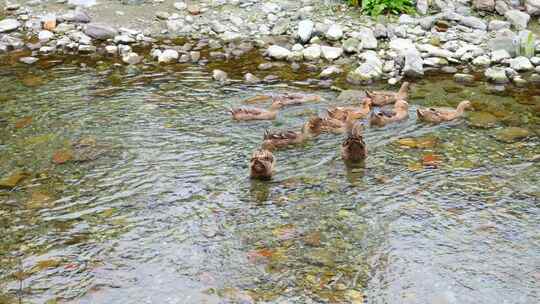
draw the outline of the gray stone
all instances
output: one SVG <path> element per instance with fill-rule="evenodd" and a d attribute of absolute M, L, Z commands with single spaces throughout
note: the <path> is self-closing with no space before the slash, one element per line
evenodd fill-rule
<path fill-rule="evenodd" d="M 339 47 L 321 46 L 321 48 L 322 54 L 325 59 L 330 61 L 334 60 L 338 58 L 342 55 L 343 51 L 343 49 Z"/>
<path fill-rule="evenodd" d="M 473 65 L 478 66 L 489 66 L 491 63 L 490 57 L 483 55 L 476 58 L 472 61 Z"/>
<path fill-rule="evenodd" d="M 310 40 L 313 33 L 314 27 L 314 23 L 310 20 L 303 20 L 299 22 L 298 27 L 298 35 L 301 41 L 304 43 L 308 42 Z"/>
<path fill-rule="evenodd" d="M 505 69 L 496 67 L 487 68 L 484 74 L 488 81 L 498 84 L 504 84 L 509 82 L 509 80 L 507 76 L 506 75 Z"/>
<path fill-rule="evenodd" d="M 486 30 L 487 28 L 487 26 L 485 22 L 481 19 L 477 17 L 469 16 L 465 17 L 464 17 L 459 21 L 462 25 L 476 29 L 482 30 Z"/>
<path fill-rule="evenodd" d="M 533 65 L 538 66 L 540 65 L 540 57 L 533 57 L 529 59 L 531 60 L 530 61 Z"/>
<path fill-rule="evenodd" d="M 417 47 L 420 51 L 428 53 L 428 55 L 438 57 L 451 58 L 456 57 L 454 53 L 448 50 L 442 49 L 438 47 L 428 44 L 421 44 L 417 45 Z"/>
<path fill-rule="evenodd" d="M 359 48 L 361 45 L 359 40 L 355 38 L 349 38 L 344 41 L 343 42 L 343 48 L 345 52 L 350 53 L 355 53 L 359 51 L 360 50 Z"/>
<path fill-rule="evenodd" d="M 469 74 L 465 74 L 459 73 L 454 75 L 454 81 L 458 82 L 459 83 L 465 83 L 469 84 L 474 82 L 474 76 Z"/>
<path fill-rule="evenodd" d="M 342 73 L 342 69 L 336 66 L 330 66 L 326 68 L 319 74 L 320 79 L 321 78 L 327 78 L 331 77 L 335 75 L 340 75 L 338 74 Z"/>
<path fill-rule="evenodd" d="M 236 32 L 230 31 L 226 31 L 220 35 L 221 40 L 222 40 L 226 43 L 237 42 L 242 41 L 245 37 L 244 35 Z"/>
<path fill-rule="evenodd" d="M 540 15 L 540 0 L 525 0 L 525 7 L 528 14 L 533 16 Z"/>
<path fill-rule="evenodd" d="M 347 76 L 347 80 L 352 83 L 357 84 L 364 83 L 368 83 L 380 78 L 382 75 L 382 62 L 374 51 L 365 51 L 361 56 L 365 61 L 355 70 L 350 72 Z"/>
<path fill-rule="evenodd" d="M 54 36 L 55 35 L 51 32 L 46 30 L 43 30 L 38 33 L 38 38 L 40 42 L 41 43 L 45 43 L 52 39 Z"/>
<path fill-rule="evenodd" d="M 533 65 L 531 63 L 528 58 L 521 56 L 509 60 L 510 68 L 511 68 L 519 72 L 526 71 L 528 71 L 534 69 Z"/>
<path fill-rule="evenodd" d="M 142 59 L 143 58 L 136 53 L 134 52 L 126 52 L 122 57 L 122 61 L 125 63 L 132 65 L 134 65 L 140 63 Z"/>
<path fill-rule="evenodd" d="M 388 37 L 388 31 L 385 25 L 380 23 L 377 23 L 374 28 L 373 31 L 375 38 L 384 38 Z"/>
<path fill-rule="evenodd" d="M 84 33 L 89 36 L 95 39 L 100 40 L 105 40 L 111 38 L 112 38 L 117 34 L 117 30 L 114 28 L 110 26 L 104 24 L 94 23 L 88 23 L 84 29 Z"/>
<path fill-rule="evenodd" d="M 107 54 L 114 55 L 118 54 L 118 47 L 114 45 L 107 45 L 105 48 L 105 52 L 106 50 Z"/>
<path fill-rule="evenodd" d="M 306 48 L 302 51 L 303 53 L 304 58 L 307 60 L 313 61 L 319 59 L 321 55 L 321 49 L 320 45 L 315 44 Z"/>
<path fill-rule="evenodd" d="M 128 44 L 133 43 L 136 41 L 135 38 L 132 37 L 126 34 L 122 34 L 120 35 L 116 35 L 113 40 L 115 43 Z"/>
<path fill-rule="evenodd" d="M 507 51 L 510 55 L 514 55 L 518 46 L 519 42 L 518 38 L 515 33 L 508 29 L 504 29 L 496 32 L 495 37 L 489 40 L 488 43 L 489 48 L 493 51 L 503 49 Z"/>
<path fill-rule="evenodd" d="M 499 63 L 503 62 L 503 61 L 511 58 L 511 56 L 507 50 L 501 49 L 500 50 L 496 50 L 491 53 L 491 61 L 495 63 Z"/>
<path fill-rule="evenodd" d="M 503 29 L 509 29 L 511 25 L 510 23 L 506 21 L 496 20 L 491 20 L 488 25 L 488 29 L 491 31 L 497 31 Z"/>
<path fill-rule="evenodd" d="M 0 33 L 9 32 L 18 29 L 21 25 L 21 23 L 15 19 L 12 19 L 8 18 L 10 19 L 5 19 L 0 21 Z"/>
<path fill-rule="evenodd" d="M 416 24 L 416 20 L 414 18 L 407 14 L 401 14 L 399 18 L 399 24 L 404 25 L 414 25 Z"/>
<path fill-rule="evenodd" d="M 285 59 L 289 56 L 291 52 L 287 49 L 283 47 L 275 45 L 273 45 L 269 47 L 266 52 L 268 56 L 274 59 L 280 60 Z"/>
<path fill-rule="evenodd" d="M 414 44 L 413 43 L 410 39 L 396 38 L 394 39 L 392 39 L 389 44 L 390 49 L 391 49 L 397 52 L 403 52 L 407 49 L 411 48 L 415 48 Z"/>
<path fill-rule="evenodd" d="M 435 16 L 425 16 L 427 17 L 420 18 L 418 21 L 419 24 L 423 30 L 430 30 L 435 24 L 438 18 Z"/>
<path fill-rule="evenodd" d="M 161 63 L 168 63 L 173 61 L 177 61 L 179 57 L 179 53 L 175 50 L 169 49 L 160 53 L 158 57 L 158 62 Z"/>
<path fill-rule="evenodd" d="M 444 66 L 448 64 L 448 62 L 446 59 L 438 57 L 429 57 L 423 59 L 423 65 L 429 67 L 440 67 Z"/>
<path fill-rule="evenodd" d="M 38 58 L 34 57 L 23 57 L 19 59 L 20 62 L 26 64 L 30 65 L 33 64 L 39 60 Z"/>
<path fill-rule="evenodd" d="M 416 3 L 416 8 L 419 14 L 426 15 L 428 11 L 429 7 L 429 1 L 427 0 L 417 0 Z"/>
<path fill-rule="evenodd" d="M 82 44 L 78 46 L 78 51 L 79 53 L 83 53 L 88 54 L 96 52 L 97 49 L 96 46 L 92 45 L 82 45 Z"/>
<path fill-rule="evenodd" d="M 219 34 L 225 32 L 227 29 L 227 27 L 218 21 L 216 20 L 214 20 L 210 22 L 210 28 L 215 32 Z"/>
<path fill-rule="evenodd" d="M 505 16 L 512 24 L 517 30 L 522 30 L 527 28 L 527 25 L 530 19 L 529 15 L 518 10 L 513 9 L 515 10 L 510 10 L 505 13 Z"/>
<path fill-rule="evenodd" d="M 405 59 L 405 63 L 403 69 L 403 75 L 410 77 L 420 77 L 424 75 L 423 66 L 423 61 L 421 57 L 420 52 L 415 48 L 410 48 L 404 51 Z"/>
<path fill-rule="evenodd" d="M 272 35 L 281 35 L 285 34 L 288 30 L 290 26 L 290 21 L 287 19 L 280 19 L 282 20 L 278 20 L 272 29 L 272 32 L 271 30 Z"/>
<path fill-rule="evenodd" d="M 184 2 L 175 2 L 173 5 L 176 9 L 182 11 L 187 9 L 187 4 Z"/>
<path fill-rule="evenodd" d="M 358 39 L 361 41 L 363 50 L 364 49 L 376 49 L 378 45 L 377 39 L 376 39 L 372 30 L 364 27 L 365 28 L 361 28 L 358 32 L 353 33 L 353 37 Z"/>
<path fill-rule="evenodd" d="M 495 8 L 495 1 L 493 0 L 473 0 L 473 6 L 476 10 L 487 11 L 493 11 Z"/>
<path fill-rule="evenodd" d="M 303 59 L 303 55 L 302 51 L 293 51 L 288 55 L 287 60 L 290 61 L 295 62 L 302 61 Z"/>
<path fill-rule="evenodd" d="M 340 40 L 343 36 L 343 31 L 340 25 L 338 24 L 332 24 L 328 29 L 328 30 L 326 33 L 326 38 L 330 40 Z"/>
<path fill-rule="evenodd" d="M 254 75 L 250 73 L 246 73 L 244 76 L 244 79 L 246 83 L 254 84 L 259 83 L 262 81 L 257 77 Z"/>
<path fill-rule="evenodd" d="M 222 82 L 226 81 L 228 77 L 227 73 L 223 71 L 218 69 L 214 69 L 212 73 L 212 78 L 216 81 Z"/>

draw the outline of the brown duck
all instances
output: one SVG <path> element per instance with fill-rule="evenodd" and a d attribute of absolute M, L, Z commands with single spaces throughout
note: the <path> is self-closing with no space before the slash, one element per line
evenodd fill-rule
<path fill-rule="evenodd" d="M 370 120 L 370 125 L 375 126 L 384 126 L 390 123 L 402 121 L 408 119 L 408 103 L 404 100 L 399 100 L 395 102 L 393 110 L 382 110 L 376 113 L 372 113 Z"/>
<path fill-rule="evenodd" d="M 367 147 L 363 139 L 362 132 L 363 134 L 363 126 L 359 123 L 355 123 L 344 142 L 342 143 L 341 147 L 341 151 L 342 159 L 346 161 L 354 162 L 358 162 L 364 160 L 367 156 Z"/>
<path fill-rule="evenodd" d="M 329 117 L 322 118 L 321 125 L 321 132 L 331 133 L 336 134 L 340 134 L 344 133 L 349 132 L 352 128 L 356 119 L 354 115 L 348 115 L 344 121 Z"/>
<path fill-rule="evenodd" d="M 254 152 L 250 161 L 250 177 L 254 179 L 271 179 L 274 170 L 275 164 L 275 159 L 271 151 L 264 149 L 259 149 Z"/>
<path fill-rule="evenodd" d="M 274 101 L 269 109 L 251 108 L 241 108 L 231 109 L 230 112 L 233 119 L 238 121 L 261 120 L 274 120 L 276 117 L 279 111 L 283 106 L 283 103 L 279 101 Z"/>
<path fill-rule="evenodd" d="M 358 107 L 354 106 L 340 107 L 332 107 L 327 110 L 327 115 L 328 117 L 342 121 L 345 121 L 348 116 L 355 119 L 359 119 L 365 117 L 370 113 L 371 109 L 372 102 L 370 98 L 364 98 L 363 103 Z"/>
<path fill-rule="evenodd" d="M 407 100 L 408 98 L 409 82 L 403 82 L 398 92 L 388 91 L 366 91 L 366 95 L 372 100 L 373 105 L 377 106 L 381 106 L 390 104 L 394 103 L 398 100 Z"/>
<path fill-rule="evenodd" d="M 420 120 L 433 123 L 440 123 L 453 120 L 463 116 L 465 109 L 470 108 L 471 106 L 471 101 L 465 100 L 459 103 L 456 109 L 440 107 L 434 108 L 420 108 L 416 110 L 419 121 Z"/>
<path fill-rule="evenodd" d="M 283 148 L 288 146 L 302 143 L 306 141 L 319 135 L 321 131 L 321 123 L 322 119 L 318 117 L 313 117 L 308 121 L 304 124 L 300 132 L 292 131 L 282 131 L 272 132 L 266 131 L 264 137 L 262 147 L 268 150 L 272 150 L 278 148 Z"/>

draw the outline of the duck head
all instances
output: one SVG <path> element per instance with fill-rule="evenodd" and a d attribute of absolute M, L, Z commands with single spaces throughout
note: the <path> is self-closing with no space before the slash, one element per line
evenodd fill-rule
<path fill-rule="evenodd" d="M 269 179 L 273 176 L 274 157 L 271 151 L 265 149 L 261 149 L 254 152 L 250 162 L 250 174 L 251 178 L 258 179 Z"/>

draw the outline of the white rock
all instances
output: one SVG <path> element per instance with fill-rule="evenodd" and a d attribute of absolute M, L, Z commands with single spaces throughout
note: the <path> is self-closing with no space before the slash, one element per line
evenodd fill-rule
<path fill-rule="evenodd" d="M 115 55 L 118 54 L 118 47 L 114 45 L 107 45 L 105 48 L 106 52 L 111 55 Z"/>
<path fill-rule="evenodd" d="M 456 56 L 453 52 L 434 46 L 430 44 L 420 44 L 416 46 L 420 51 L 428 53 L 431 56 L 448 58 L 452 58 Z"/>
<path fill-rule="evenodd" d="M 315 44 L 306 48 L 302 51 L 303 55 L 306 60 L 314 61 L 319 59 L 321 55 L 321 49 L 320 45 Z"/>
<path fill-rule="evenodd" d="M 23 57 L 19 59 L 20 62 L 30 65 L 38 61 L 39 59 L 35 57 Z"/>
<path fill-rule="evenodd" d="M 285 59 L 289 56 L 291 52 L 287 49 L 283 47 L 275 45 L 271 45 L 267 50 L 267 55 L 272 58 L 278 60 Z"/>
<path fill-rule="evenodd" d="M 336 59 L 340 57 L 343 53 L 343 49 L 339 47 L 321 46 L 321 50 L 324 58 L 327 60 L 331 61 Z"/>
<path fill-rule="evenodd" d="M 534 16 L 540 15 L 540 0 L 525 0 L 525 7 L 528 14 Z"/>
<path fill-rule="evenodd" d="M 365 28 L 361 28 L 357 35 L 353 35 L 354 38 L 359 38 L 357 39 L 361 40 L 363 50 L 364 49 L 376 49 L 378 44 L 377 39 L 376 39 L 372 30 L 364 27 Z"/>
<path fill-rule="evenodd" d="M 51 32 L 47 30 L 43 30 L 38 33 L 38 38 L 41 43 L 45 43 L 51 40 L 54 36 L 55 35 Z"/>
<path fill-rule="evenodd" d="M 534 67 L 531 63 L 528 58 L 521 56 L 509 60 L 510 68 L 511 68 L 517 71 L 528 71 L 534 69 Z"/>
<path fill-rule="evenodd" d="M 262 4 L 262 11 L 267 14 L 272 13 L 277 13 L 281 11 L 281 7 L 278 4 L 270 2 L 269 2 Z"/>
<path fill-rule="evenodd" d="M 313 34 L 314 24 L 311 20 L 303 20 L 299 22 L 298 27 L 298 35 L 301 41 L 304 43 L 308 42 Z"/>
<path fill-rule="evenodd" d="M 300 44 L 297 43 L 292 46 L 292 51 L 301 51 L 305 48 Z"/>
<path fill-rule="evenodd" d="M 410 48 L 405 50 L 404 54 L 405 58 L 405 62 L 403 70 L 404 75 L 410 77 L 419 77 L 424 75 L 423 66 L 423 61 L 421 57 L 420 52 L 415 48 Z"/>
<path fill-rule="evenodd" d="M 500 50 L 496 50 L 491 53 L 491 61 L 495 63 L 500 63 L 504 60 L 512 58 L 508 51 L 503 49 L 498 49 Z"/>
<path fill-rule="evenodd" d="M 497 67 L 491 67 L 486 70 L 484 75 L 488 80 L 489 81 L 497 84 L 501 84 L 508 83 L 509 81 L 507 76 L 506 75 L 505 69 Z"/>
<path fill-rule="evenodd" d="M 472 61 L 473 65 L 480 66 L 489 66 L 491 63 L 490 57 L 483 55 L 476 58 Z"/>
<path fill-rule="evenodd" d="M 340 40 L 343 36 L 343 31 L 340 25 L 334 23 L 329 27 L 327 32 L 326 33 L 326 38 L 330 40 Z"/>
<path fill-rule="evenodd" d="M 531 63 L 536 66 L 540 65 L 540 57 L 534 57 L 530 58 Z"/>
<path fill-rule="evenodd" d="M 390 41 L 389 45 L 390 49 L 391 49 L 399 53 L 400 53 L 410 48 L 415 48 L 415 46 L 411 40 L 410 39 L 396 38 Z"/>
<path fill-rule="evenodd" d="M 133 52 L 127 52 L 122 56 L 122 60 L 123 62 L 128 64 L 133 65 L 140 63 L 142 59 L 137 53 Z"/>
<path fill-rule="evenodd" d="M 241 41 L 244 37 L 245 36 L 241 34 L 236 32 L 229 31 L 225 31 L 220 37 L 225 43 L 236 42 Z"/>
<path fill-rule="evenodd" d="M 159 54 L 158 58 L 158 62 L 161 63 L 168 63 L 173 61 L 177 61 L 179 57 L 179 53 L 176 50 L 168 49 L 166 50 L 165 50 Z"/>
<path fill-rule="evenodd" d="M 515 10 L 510 10 L 505 13 L 505 17 L 511 22 L 514 27 L 518 30 L 526 29 L 528 23 L 530 19 L 529 15 L 518 10 L 513 9 Z"/>
<path fill-rule="evenodd" d="M 347 79 L 349 82 L 357 84 L 358 83 L 371 82 L 374 80 L 379 79 L 382 75 L 382 69 L 383 63 L 378 57 L 376 52 L 372 51 L 366 51 L 359 56 L 365 60 L 358 68 L 351 72 L 347 75 Z"/>
<path fill-rule="evenodd" d="M 0 33 L 8 32 L 11 31 L 15 30 L 21 26 L 21 23 L 15 19 L 5 19 L 0 21 Z"/>
<path fill-rule="evenodd" d="M 174 2 L 174 7 L 178 10 L 185 10 L 187 8 L 187 4 L 184 2 L 176 2 L 175 4 Z"/>
<path fill-rule="evenodd" d="M 215 69 L 214 71 L 213 69 L 212 75 L 213 79 L 220 82 L 223 82 L 228 79 L 226 78 L 228 77 L 227 73 L 221 70 Z"/>
<path fill-rule="evenodd" d="M 319 76 L 322 78 L 327 78 L 342 73 L 342 69 L 336 66 L 329 66 L 322 71 Z"/>

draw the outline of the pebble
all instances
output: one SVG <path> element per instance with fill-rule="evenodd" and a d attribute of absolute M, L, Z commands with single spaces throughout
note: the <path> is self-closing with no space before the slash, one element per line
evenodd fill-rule
<path fill-rule="evenodd" d="M 226 81 L 228 77 L 227 73 L 221 70 L 217 69 L 216 69 L 212 71 L 212 78 L 216 81 L 222 82 Z"/>

